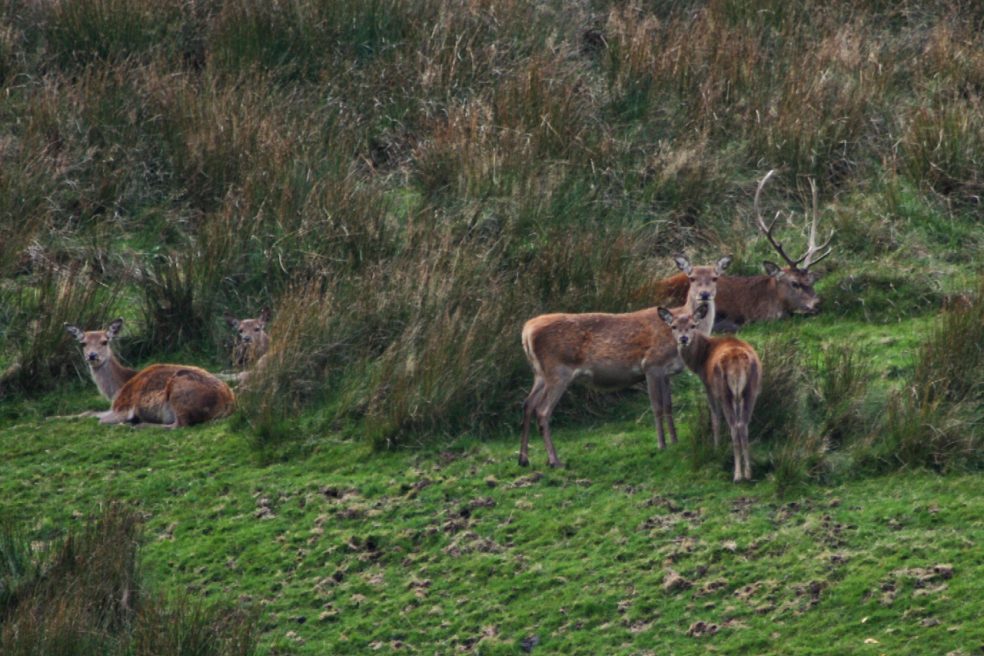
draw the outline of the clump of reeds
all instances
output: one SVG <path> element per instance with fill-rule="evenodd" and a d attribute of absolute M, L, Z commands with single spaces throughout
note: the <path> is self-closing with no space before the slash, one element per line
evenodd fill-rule
<path fill-rule="evenodd" d="M 168 597 L 146 589 L 137 557 L 142 523 L 138 512 L 111 502 L 94 521 L 42 546 L 32 544 L 9 525 L 0 530 L 0 649 L 4 654 L 66 656 L 183 653 L 222 656 L 255 654 L 256 628 L 251 613 L 217 605 L 207 606 L 182 596 Z"/>

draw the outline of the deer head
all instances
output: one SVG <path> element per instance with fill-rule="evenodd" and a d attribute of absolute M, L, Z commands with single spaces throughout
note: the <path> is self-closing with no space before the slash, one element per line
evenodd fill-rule
<path fill-rule="evenodd" d="M 83 354 L 87 363 L 94 369 L 98 369 L 107 362 L 111 360 L 113 356 L 110 343 L 119 333 L 122 328 L 123 318 L 118 318 L 110 323 L 106 330 L 100 331 L 83 331 L 74 325 L 65 324 L 66 329 L 82 346 Z"/>
<path fill-rule="evenodd" d="M 760 197 L 762 190 L 775 171 L 771 169 L 758 184 L 754 199 L 754 209 L 757 226 L 773 248 L 789 267 L 783 268 L 770 261 L 763 262 L 766 273 L 776 280 L 777 291 L 784 310 L 791 313 L 814 314 L 819 311 L 819 299 L 813 287 L 820 275 L 808 269 L 830 255 L 833 249 L 829 245 L 834 234 L 833 230 L 822 245 L 816 245 L 817 224 L 819 215 L 816 183 L 810 178 L 812 197 L 812 217 L 809 228 L 807 248 L 804 254 L 795 260 L 787 254 L 781 243 L 777 241 L 773 233 L 775 225 L 782 213 L 778 210 L 772 222 L 767 225 L 761 214 L 760 207 Z"/>

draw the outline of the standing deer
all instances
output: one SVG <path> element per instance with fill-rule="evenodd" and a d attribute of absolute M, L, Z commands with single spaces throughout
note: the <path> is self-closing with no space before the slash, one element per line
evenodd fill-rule
<path fill-rule="evenodd" d="M 232 365 L 242 371 L 255 365 L 257 361 L 265 355 L 270 346 L 270 338 L 265 329 L 270 317 L 270 308 L 263 308 L 256 319 L 238 319 L 227 312 L 224 317 L 228 325 L 237 332 L 238 338 L 232 349 Z"/>
<path fill-rule="evenodd" d="M 715 446 L 719 445 L 719 415 L 722 411 L 730 429 L 734 455 L 734 481 L 751 480 L 750 451 L 748 441 L 748 427 L 761 384 L 762 365 L 754 349 L 747 342 L 731 336 L 719 337 L 708 337 L 700 325 L 708 313 L 705 307 L 699 306 L 691 312 L 674 312 L 662 307 L 658 309 L 659 315 L 670 328 L 681 357 L 686 366 L 697 374 L 705 387 L 711 411 L 713 437 Z"/>
<path fill-rule="evenodd" d="M 780 213 L 767 225 L 761 215 L 759 202 L 762 189 L 775 172 L 771 169 L 759 183 L 754 198 L 754 207 L 757 227 L 788 266 L 784 268 L 770 261 L 762 262 L 767 275 L 749 276 L 722 276 L 718 282 L 714 331 L 734 332 L 746 322 L 778 319 L 794 314 L 816 314 L 819 310 L 819 299 L 813 287 L 820 275 L 808 269 L 831 254 L 830 242 L 833 234 L 820 246 L 815 245 L 818 215 L 816 185 L 811 179 L 813 210 L 806 253 L 795 260 L 787 255 L 782 246 L 773 235 L 773 229 Z M 655 296 L 670 305 L 682 304 L 687 295 L 689 280 L 680 274 L 655 282 Z"/>
<path fill-rule="evenodd" d="M 168 364 L 153 364 L 138 372 L 122 365 L 111 351 L 110 343 L 122 330 L 123 319 L 115 319 L 105 331 L 83 331 L 73 325 L 66 324 L 66 330 L 80 343 L 92 377 L 102 395 L 112 402 L 111 409 L 103 412 L 87 412 L 81 416 L 96 416 L 102 424 L 129 423 L 139 427 L 154 426 L 173 428 L 195 424 L 226 416 L 232 411 L 235 401 L 233 393 L 226 384 L 205 370 L 192 366 Z"/>
<path fill-rule="evenodd" d="M 625 388 L 645 380 L 656 424 L 659 448 L 665 448 L 664 419 L 673 443 L 678 442 L 672 415 L 672 405 L 669 377 L 683 369 L 671 332 L 660 320 L 656 307 L 635 312 L 619 314 L 601 313 L 568 314 L 564 313 L 540 315 L 526 322 L 522 332 L 522 343 L 527 358 L 534 372 L 534 384 L 525 402 L 519 464 L 527 466 L 530 419 L 535 415 L 546 446 L 550 467 L 561 466 L 552 442 L 549 424 L 554 408 L 568 387 L 575 379 L 586 378 L 597 387 L 613 390 Z M 699 305 L 708 308 L 702 329 L 709 333 L 713 321 L 716 284 L 720 275 L 730 262 L 731 257 L 724 257 L 714 266 L 693 267 L 685 257 L 679 256 L 675 261 L 690 283 L 686 307 L 676 311 L 692 310 Z"/>

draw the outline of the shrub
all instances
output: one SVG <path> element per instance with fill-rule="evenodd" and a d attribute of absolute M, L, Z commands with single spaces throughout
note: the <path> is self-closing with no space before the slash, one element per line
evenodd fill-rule
<path fill-rule="evenodd" d="M 32 280 L 3 291 L 7 313 L 3 326 L 4 341 L 11 364 L 0 378 L 0 395 L 16 391 L 35 392 L 47 390 L 81 366 L 78 350 L 65 331 L 65 323 L 80 325 L 84 329 L 93 329 L 106 323 L 106 307 L 113 307 L 119 289 L 101 284 L 92 269 L 75 264 L 65 268 L 54 265 L 43 265 L 43 269 Z"/>
<path fill-rule="evenodd" d="M 944 312 L 920 349 L 912 380 L 892 397 L 881 433 L 872 435 L 861 447 L 861 458 L 870 465 L 880 469 L 899 467 L 928 467 L 939 470 L 980 467 L 984 462 L 984 386 L 980 374 L 984 361 L 984 280 L 978 286 L 976 298 L 967 306 Z"/>
<path fill-rule="evenodd" d="M 247 655 L 255 652 L 256 628 L 251 614 L 217 605 L 205 606 L 182 597 L 169 599 L 145 589 L 137 558 L 141 520 L 137 512 L 110 502 L 96 520 L 37 551 L 14 529 L 6 526 L 0 532 L 0 649 L 4 654 L 66 656 L 184 653 L 222 656 Z"/>

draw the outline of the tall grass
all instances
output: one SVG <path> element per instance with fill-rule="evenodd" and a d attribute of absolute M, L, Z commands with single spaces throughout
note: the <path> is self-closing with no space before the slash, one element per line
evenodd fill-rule
<path fill-rule="evenodd" d="M 9 526 L 0 531 L 0 647 L 5 655 L 83 655 L 186 653 L 209 655 L 243 655 L 255 653 L 256 633 L 254 620 L 247 612 L 193 602 L 182 596 L 170 599 L 145 589 L 137 557 L 141 522 L 139 513 L 116 504 L 108 504 L 98 519 L 37 550 Z"/>

